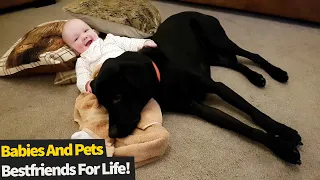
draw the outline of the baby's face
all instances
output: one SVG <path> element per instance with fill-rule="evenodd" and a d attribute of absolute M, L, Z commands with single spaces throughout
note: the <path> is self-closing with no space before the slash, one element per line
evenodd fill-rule
<path fill-rule="evenodd" d="M 94 41 L 99 38 L 98 37 L 97 33 L 92 29 L 91 28 L 91 27 L 81 20 L 77 19 L 72 19 L 67 22 L 64 26 L 62 34 L 63 39 L 69 46 L 80 54 L 87 50 L 93 41 Z"/>

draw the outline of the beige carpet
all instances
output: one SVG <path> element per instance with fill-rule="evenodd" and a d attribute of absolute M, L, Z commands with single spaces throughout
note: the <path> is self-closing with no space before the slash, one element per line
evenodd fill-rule
<path fill-rule="evenodd" d="M 201 6 L 195 6 L 157 1 L 153 2 L 160 12 L 164 20 L 170 15 L 181 11 L 192 10 L 201 12 L 215 16 L 220 20 L 230 38 L 243 48 L 258 53 L 275 65 L 281 67 L 289 73 L 289 84 L 281 84 L 273 80 L 261 69 L 251 66 L 255 70 L 263 74 L 267 81 L 267 86 L 263 89 L 257 88 L 251 84 L 241 75 L 231 70 L 216 67 L 212 67 L 213 76 L 215 80 L 223 82 L 233 89 L 258 108 L 280 122 L 284 123 L 298 130 L 303 138 L 304 146 L 300 149 L 303 164 L 299 166 L 288 165 L 275 156 L 266 148 L 238 135 L 212 125 L 197 118 L 184 115 L 172 114 L 164 114 L 164 125 L 171 134 L 168 150 L 163 158 L 156 162 L 138 169 L 137 180 L 150 180 L 173 179 L 178 180 L 211 179 L 227 180 L 234 179 L 272 179 L 302 180 L 320 179 L 320 158 L 319 154 L 320 144 L 320 94 L 320 58 L 320 33 L 319 26 L 311 26 L 301 23 L 253 16 L 240 13 L 231 13 Z M 53 86 L 54 75 L 42 76 L 11 79 L 0 78 L 0 121 L 1 125 L 0 139 L 36 139 L 69 138 L 71 134 L 77 130 L 77 126 L 73 121 L 73 106 L 78 92 L 75 85 L 65 86 Z M 0 31 L 1 37 L 0 54 L 2 54 L 21 36 L 36 25 L 47 21 L 59 19 L 66 19 L 70 17 L 61 11 L 61 7 L 70 1 L 58 1 L 57 4 L 36 9 L 32 8 L 0 15 Z M 210 96 L 207 103 L 214 105 L 252 125 L 248 117 L 220 100 L 214 96 Z"/>

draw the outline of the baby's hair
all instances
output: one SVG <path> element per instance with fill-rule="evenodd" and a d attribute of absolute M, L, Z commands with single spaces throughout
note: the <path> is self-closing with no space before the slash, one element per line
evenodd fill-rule
<path fill-rule="evenodd" d="M 70 20 L 67 20 L 62 27 L 62 29 L 61 36 L 63 41 L 67 44 L 64 39 L 66 39 L 64 37 L 65 27 Z"/>
<path fill-rule="evenodd" d="M 88 25 L 91 29 L 93 29 L 95 33 L 99 36 L 100 32 L 93 28 L 87 23 L 84 21 L 80 19 L 69 19 L 69 21 L 68 19 L 64 25 L 63 24 L 62 31 L 62 38 L 64 41 L 64 34 L 63 36 L 65 27 L 68 23 L 68 22 L 76 20 L 79 20 L 83 22 Z"/>

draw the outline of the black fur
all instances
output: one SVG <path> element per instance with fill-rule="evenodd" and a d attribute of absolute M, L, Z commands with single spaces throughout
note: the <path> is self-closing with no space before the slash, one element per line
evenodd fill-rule
<path fill-rule="evenodd" d="M 251 70 L 244 65 L 239 63 L 236 57 L 238 55 L 248 58 L 265 70 L 271 77 L 280 82 L 285 82 L 289 79 L 287 73 L 279 68 L 272 65 L 259 55 L 243 50 L 230 40 L 217 19 L 213 17 L 195 12 L 183 12 L 170 17 L 161 24 L 157 32 L 152 38 L 157 44 L 159 48 L 149 49 L 143 49 L 139 52 L 127 52 L 116 58 L 109 59 L 104 63 L 98 76 L 91 84 L 93 91 L 100 103 L 108 109 L 110 125 L 109 137 L 124 137 L 132 133 L 140 118 L 140 112 L 151 98 L 155 98 L 163 110 L 191 114 L 224 128 L 231 130 L 263 144 L 271 150 L 278 156 L 288 162 L 295 164 L 301 164 L 300 155 L 297 146 L 301 144 L 301 138 L 297 131 L 274 120 L 254 107 L 239 95 L 222 83 L 213 81 L 210 74 L 210 66 L 221 66 L 233 69 L 241 73 L 248 78 L 250 82 L 259 87 L 265 86 L 265 80 L 263 76 Z M 214 93 L 230 104 L 249 115 L 256 124 L 263 128 L 266 132 L 251 127 L 215 108 L 208 106 L 202 103 L 207 93 Z M 161 81 L 159 82 L 152 64 L 153 60 L 161 72 Z"/>

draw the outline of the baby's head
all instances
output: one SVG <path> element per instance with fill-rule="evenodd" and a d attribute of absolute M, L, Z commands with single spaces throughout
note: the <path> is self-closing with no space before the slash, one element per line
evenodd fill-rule
<path fill-rule="evenodd" d="M 97 33 L 87 24 L 83 21 L 79 19 L 74 19 L 67 21 L 63 28 L 62 35 L 62 37 L 65 43 L 69 46 L 75 51 L 80 54 L 87 50 L 93 41 L 94 41 L 99 38 L 98 37 Z"/>

